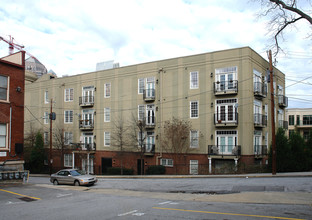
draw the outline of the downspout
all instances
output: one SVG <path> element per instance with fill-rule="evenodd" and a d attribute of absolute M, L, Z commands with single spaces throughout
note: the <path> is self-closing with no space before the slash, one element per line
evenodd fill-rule
<path fill-rule="evenodd" d="M 12 125 L 11 127 L 12 121 L 12 107 L 10 104 L 10 119 L 9 134 L 9 155 L 11 152 L 11 139 Z"/>

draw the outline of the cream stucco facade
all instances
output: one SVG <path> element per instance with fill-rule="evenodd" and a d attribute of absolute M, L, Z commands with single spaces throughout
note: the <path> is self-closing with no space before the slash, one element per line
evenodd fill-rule
<path fill-rule="evenodd" d="M 34 82 L 26 84 L 25 104 L 29 110 L 25 110 L 25 136 L 29 131 L 30 125 L 41 129 L 48 139 L 49 127 L 49 122 L 46 118 L 50 112 L 51 98 L 53 111 L 56 115 L 56 119 L 53 123 L 53 132 L 61 130 L 68 145 L 66 156 L 60 165 L 56 164 L 59 159 L 54 158 L 54 166 L 88 166 L 89 172 L 103 173 L 107 167 L 120 165 L 118 154 L 119 148 L 113 146 L 111 138 L 117 119 L 121 118 L 128 123 L 133 117 L 141 119 L 147 124 L 144 130 L 146 149 L 144 156 L 145 166 L 162 164 L 166 166 L 168 173 L 179 162 L 173 160 L 170 155 L 163 151 L 161 144 L 163 122 L 175 117 L 192 122 L 190 149 L 179 163 L 187 167 L 185 174 L 210 173 L 228 163 L 233 165 L 241 163 L 250 164 L 266 164 L 267 150 L 271 142 L 270 85 L 267 81 L 266 71 L 269 67 L 269 63 L 252 49 L 248 47 L 240 48 L 156 61 L 94 72 L 59 78 L 48 75 L 44 75 Z M 285 97 L 285 75 L 277 69 L 274 69 L 274 78 L 276 123 L 282 126 L 279 122 L 285 120 L 284 109 L 287 105 L 287 97 Z M 127 161 L 123 166 L 134 169 L 137 173 L 140 168 L 139 164 L 138 145 L 125 147 Z M 81 161 L 75 162 L 79 156 Z M 79 145 L 79 149 L 72 147 Z"/>

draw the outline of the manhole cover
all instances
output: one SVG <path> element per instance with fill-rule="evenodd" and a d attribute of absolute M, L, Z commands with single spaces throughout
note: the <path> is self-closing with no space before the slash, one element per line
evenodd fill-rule
<path fill-rule="evenodd" d="M 36 201 L 37 200 L 29 197 L 21 197 L 23 198 L 18 198 L 23 201 L 28 202 Z"/>

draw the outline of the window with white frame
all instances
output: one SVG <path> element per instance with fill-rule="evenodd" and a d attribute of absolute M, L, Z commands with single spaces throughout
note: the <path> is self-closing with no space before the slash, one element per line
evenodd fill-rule
<path fill-rule="evenodd" d="M 215 70 L 216 72 L 216 82 L 218 82 L 217 86 L 218 85 L 219 86 L 218 90 L 228 90 L 232 89 L 237 85 L 235 85 L 237 78 L 237 68 L 238 67 L 234 66 L 233 67 L 219 68 Z"/>
<path fill-rule="evenodd" d="M 0 148 L 5 148 L 9 147 L 7 145 L 7 124 L 5 123 L 1 123 L 0 126 Z"/>
<path fill-rule="evenodd" d="M 47 89 L 44 94 L 44 101 L 45 103 L 49 103 L 48 93 Z"/>
<path fill-rule="evenodd" d="M 218 148 L 219 152 L 219 154 L 232 154 L 234 149 L 236 145 L 237 147 L 237 131 L 235 130 L 220 130 L 216 131 L 216 144 Z"/>
<path fill-rule="evenodd" d="M 110 108 L 104 108 L 104 122 L 110 122 Z"/>
<path fill-rule="evenodd" d="M 44 144 L 47 145 L 49 144 L 49 132 L 44 132 Z"/>
<path fill-rule="evenodd" d="M 64 132 L 64 144 L 67 145 L 71 145 L 69 144 L 73 143 L 73 133 L 71 132 Z"/>
<path fill-rule="evenodd" d="M 110 137 L 110 132 L 104 132 L 104 146 L 110 146 L 110 140 L 111 142 Z"/>
<path fill-rule="evenodd" d="M 105 83 L 104 86 L 104 96 L 105 98 L 109 98 L 111 95 L 111 83 Z"/>
<path fill-rule="evenodd" d="M 147 126 L 150 126 L 155 125 L 155 105 L 146 105 L 146 120 L 145 122 Z"/>
<path fill-rule="evenodd" d="M 143 94 L 144 88 L 144 78 L 139 78 L 138 81 L 138 94 Z"/>
<path fill-rule="evenodd" d="M 84 132 L 80 138 L 81 138 L 80 141 L 83 145 L 82 149 L 85 150 L 94 150 L 95 148 L 94 141 L 94 137 L 93 132 Z"/>
<path fill-rule="evenodd" d="M 43 116 L 44 122 L 44 124 L 48 124 L 49 122 L 49 113 L 48 112 L 44 112 L 44 118 Z"/>
<path fill-rule="evenodd" d="M 72 167 L 72 154 L 64 154 L 64 167 Z"/>
<path fill-rule="evenodd" d="M 8 90 L 9 82 L 9 77 L 7 76 L 1 76 L 0 74 L 0 100 L 3 101 L 8 101 L 9 97 L 9 88 Z"/>
<path fill-rule="evenodd" d="M 74 93 L 74 89 L 72 88 L 68 88 L 66 89 L 65 90 L 65 96 L 64 94 L 65 98 L 64 96 L 65 102 L 69 102 L 73 101 Z"/>
<path fill-rule="evenodd" d="M 198 107 L 199 109 L 198 101 L 191 101 L 190 104 L 190 118 L 198 118 L 199 116 L 199 111 Z"/>
<path fill-rule="evenodd" d="M 94 111 L 95 113 L 94 109 L 83 109 L 82 111 L 80 123 L 80 127 L 85 128 L 90 128 L 94 127 Z"/>
<path fill-rule="evenodd" d="M 64 123 L 73 123 L 73 111 L 72 110 L 68 110 L 64 112 Z"/>
<path fill-rule="evenodd" d="M 152 152 L 153 150 L 154 144 L 155 146 L 155 139 L 154 132 L 147 132 L 146 141 L 146 149 L 145 147 L 146 152 Z"/>
<path fill-rule="evenodd" d="M 139 120 L 143 121 L 144 119 L 145 105 L 138 105 L 138 120 Z"/>
<path fill-rule="evenodd" d="M 194 130 L 190 131 L 190 147 L 193 148 L 198 148 L 199 144 L 199 131 L 197 130 Z"/>
<path fill-rule="evenodd" d="M 254 153 L 255 155 L 259 155 L 262 154 L 262 131 L 256 130 L 254 132 Z"/>
<path fill-rule="evenodd" d="M 261 102 L 258 100 L 254 100 L 254 123 L 260 125 L 264 124 L 263 123 L 262 118 L 263 120 L 262 113 L 262 102 Z"/>
<path fill-rule="evenodd" d="M 170 159 L 162 158 L 160 162 L 160 164 L 164 166 L 173 167 L 173 159 Z"/>
<path fill-rule="evenodd" d="M 190 89 L 198 89 L 199 85 L 198 75 L 198 71 L 193 71 L 195 72 L 190 72 Z"/>
<path fill-rule="evenodd" d="M 215 123 L 237 123 L 237 99 L 219 99 L 221 100 L 216 100 L 216 106 Z"/>
<path fill-rule="evenodd" d="M 150 98 L 155 97 L 155 77 L 150 77 L 146 78 L 144 82 L 145 84 L 145 89 L 144 94 L 146 98 Z"/>

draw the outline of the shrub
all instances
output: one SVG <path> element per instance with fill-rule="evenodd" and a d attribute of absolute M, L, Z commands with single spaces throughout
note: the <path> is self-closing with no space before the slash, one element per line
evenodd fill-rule
<path fill-rule="evenodd" d="M 152 165 L 154 166 L 149 166 L 147 170 L 146 169 L 146 174 L 149 175 L 158 175 L 165 174 L 166 171 L 165 166 L 159 165 Z"/>

